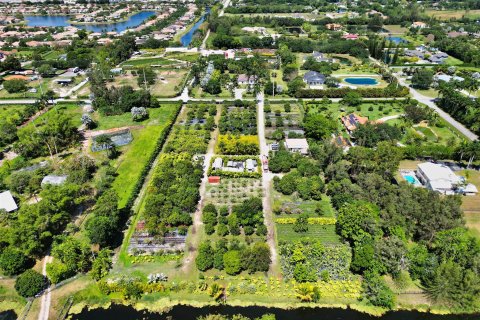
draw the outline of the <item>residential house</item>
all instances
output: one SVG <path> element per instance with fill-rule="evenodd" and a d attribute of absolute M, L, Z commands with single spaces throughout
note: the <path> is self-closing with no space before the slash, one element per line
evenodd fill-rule
<path fill-rule="evenodd" d="M 309 71 L 304 75 L 303 80 L 307 85 L 312 86 L 320 86 L 324 84 L 326 79 L 326 76 L 316 71 Z"/>
<path fill-rule="evenodd" d="M 448 167 L 444 165 L 428 162 L 417 164 L 417 169 L 416 174 L 419 179 L 428 189 L 439 192 L 443 194 L 451 195 L 454 194 L 454 190 L 462 183 L 461 179 Z"/>
<path fill-rule="evenodd" d="M 413 22 L 411 26 L 411 27 L 416 28 L 422 29 L 427 27 L 428 25 L 426 23 L 418 21 L 414 22 Z"/>
<path fill-rule="evenodd" d="M 362 117 L 354 113 L 348 115 L 340 118 L 343 124 L 349 133 L 353 132 L 355 130 L 361 125 L 365 124 L 369 121 L 367 117 Z"/>
<path fill-rule="evenodd" d="M 308 154 L 309 148 L 308 141 L 304 138 L 292 139 L 286 138 L 284 144 L 286 149 L 291 152 L 295 153 L 299 153 L 304 155 Z"/>
<path fill-rule="evenodd" d="M 255 76 L 251 75 L 252 76 L 248 76 L 245 74 L 240 74 L 237 80 L 239 85 L 247 85 L 251 86 L 255 84 Z"/>
<path fill-rule="evenodd" d="M 330 23 L 325 25 L 328 30 L 334 31 L 338 31 L 342 30 L 342 25 L 340 24 L 334 23 Z"/>

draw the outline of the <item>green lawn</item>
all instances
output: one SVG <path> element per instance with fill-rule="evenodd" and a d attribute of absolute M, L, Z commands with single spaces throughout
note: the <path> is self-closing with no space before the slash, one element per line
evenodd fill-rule
<path fill-rule="evenodd" d="M 377 120 L 384 117 L 403 113 L 403 109 L 398 103 L 390 102 L 380 102 L 378 103 L 363 103 L 357 107 L 350 107 L 342 105 L 339 103 L 332 103 L 327 105 L 317 104 L 308 104 L 308 108 L 310 113 L 316 113 L 331 114 L 334 118 L 338 118 L 346 114 L 355 113 L 361 116 L 370 118 L 368 120 Z M 342 108 L 346 111 L 341 111 Z"/>
<path fill-rule="evenodd" d="M 131 59 L 126 61 L 121 64 L 123 66 L 144 67 L 155 65 L 159 65 L 163 66 L 177 63 L 174 61 L 168 60 L 164 58 L 159 57 L 157 58 L 153 58 L 135 59 Z"/>
<path fill-rule="evenodd" d="M 120 115 L 106 116 L 96 113 L 94 115 L 94 119 L 97 124 L 96 130 L 104 130 L 108 129 L 124 127 L 128 126 L 149 125 L 153 123 L 161 123 L 164 115 L 169 113 L 169 109 L 174 109 L 167 105 L 163 108 L 149 109 L 149 118 L 143 121 L 137 122 L 132 120 L 131 114 L 127 112 Z"/>
<path fill-rule="evenodd" d="M 118 193 L 119 199 L 119 207 L 122 208 L 126 205 L 144 168 L 154 151 L 158 140 L 165 129 L 166 129 L 172 118 L 176 113 L 178 105 L 158 109 L 158 113 L 150 116 L 148 124 L 142 129 L 132 130 L 133 140 L 131 144 L 121 148 L 122 153 L 120 157 L 115 160 L 116 170 L 117 176 L 112 186 L 114 190 Z"/>
<path fill-rule="evenodd" d="M 415 127 L 415 131 L 416 130 L 420 132 L 430 141 L 435 142 L 438 140 L 437 137 L 431 129 L 427 127 Z"/>
<path fill-rule="evenodd" d="M 309 237 L 310 238 L 319 240 L 324 243 L 330 243 L 337 244 L 341 242 L 340 237 L 336 234 L 335 229 L 335 225 L 309 225 L 309 230 L 305 233 L 298 233 L 293 230 L 293 224 L 276 224 L 277 241 L 294 241 Z"/>

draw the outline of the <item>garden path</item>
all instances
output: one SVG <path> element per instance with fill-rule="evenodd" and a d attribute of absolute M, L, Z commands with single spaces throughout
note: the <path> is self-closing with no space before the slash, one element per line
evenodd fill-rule
<path fill-rule="evenodd" d="M 263 198 L 263 204 L 264 218 L 267 229 L 267 242 L 270 248 L 271 254 L 271 271 L 277 270 L 277 264 L 278 262 L 275 238 L 275 231 L 271 205 L 272 201 L 270 188 L 273 178 L 273 174 L 269 172 L 263 172 L 262 176 Z M 262 92 L 257 95 L 258 108 L 257 109 L 257 124 L 260 147 L 260 160 L 262 161 L 263 156 L 268 156 L 268 146 L 266 142 L 265 133 L 264 101 L 264 94 Z"/>
<path fill-rule="evenodd" d="M 202 212 L 206 196 L 206 186 L 208 182 L 208 168 L 214 153 L 215 146 L 219 131 L 218 126 L 212 134 L 203 163 L 204 173 L 199 189 L 200 199 L 196 210 L 193 216 L 193 224 L 190 232 L 191 238 L 190 243 L 187 244 L 188 253 L 184 260 L 182 270 L 184 273 L 188 273 L 192 271 L 193 264 L 195 260 L 201 236 L 200 229 L 203 224 L 202 219 Z M 214 122 L 218 124 L 221 112 L 222 111 L 217 107 L 217 114 Z"/>

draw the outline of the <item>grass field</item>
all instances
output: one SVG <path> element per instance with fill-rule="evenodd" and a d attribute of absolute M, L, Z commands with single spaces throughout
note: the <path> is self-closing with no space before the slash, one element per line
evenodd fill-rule
<path fill-rule="evenodd" d="M 113 189 L 118 193 L 119 199 L 119 208 L 125 207 L 129 198 L 134 190 L 136 183 L 140 177 L 140 175 L 155 149 L 158 140 L 163 132 L 167 127 L 172 117 L 176 112 L 177 105 L 174 107 L 167 107 L 159 109 L 158 115 L 154 117 L 150 117 L 150 122 L 142 129 L 136 130 L 132 130 L 133 140 L 131 144 L 121 148 L 122 153 L 120 157 L 113 162 L 118 175 L 112 185 Z"/>
<path fill-rule="evenodd" d="M 128 126 L 149 125 L 161 123 L 163 115 L 169 112 L 168 108 L 169 109 L 173 109 L 173 106 L 167 105 L 164 107 L 152 109 L 148 109 L 149 114 L 149 118 L 139 122 L 133 121 L 130 113 L 125 113 L 118 115 L 108 116 L 104 116 L 98 113 L 94 113 L 93 117 L 97 124 L 96 130 L 103 130 Z"/>
<path fill-rule="evenodd" d="M 332 244 L 340 243 L 340 237 L 336 234 L 335 229 L 335 225 L 309 225 L 309 230 L 305 233 L 298 233 L 293 230 L 294 224 L 276 224 L 277 242 L 286 241 L 294 241 L 299 240 L 305 238 L 310 238 L 314 239 L 319 240 L 323 243 L 334 243 Z"/>
<path fill-rule="evenodd" d="M 403 112 L 403 108 L 399 104 L 395 103 L 363 103 L 357 107 L 350 107 L 341 105 L 338 103 L 330 103 L 332 104 L 324 105 L 319 104 L 315 105 L 309 104 L 308 107 L 309 112 L 313 113 L 317 113 L 330 114 L 335 118 L 339 118 L 344 115 L 352 113 L 355 113 L 361 116 L 370 118 L 368 120 L 377 120 L 384 117 L 389 116 L 401 114 Z M 343 107 L 344 111 L 340 111 Z"/>
<path fill-rule="evenodd" d="M 157 80 L 155 84 L 149 88 L 152 95 L 159 97 L 172 97 L 176 95 L 180 90 L 185 77 L 188 72 L 186 69 L 179 69 L 163 70 L 157 70 Z"/>
<path fill-rule="evenodd" d="M 403 34 L 408 31 L 408 29 L 400 26 L 401 25 L 384 25 L 383 28 L 387 30 L 388 30 L 389 33 L 396 34 Z"/>
<path fill-rule="evenodd" d="M 127 67 L 128 66 L 132 66 L 137 68 L 140 67 L 145 67 L 155 65 L 164 66 L 174 64 L 177 62 L 160 57 L 156 57 L 158 58 L 131 59 L 126 61 L 121 64 L 121 66 Z"/>
<path fill-rule="evenodd" d="M 28 90 L 34 88 L 38 91 L 35 93 L 28 92 L 28 91 L 16 93 L 9 93 L 4 89 L 0 90 L 0 99 L 24 98 L 40 98 L 42 91 L 46 92 L 52 88 L 52 78 L 42 78 L 44 79 L 31 81 L 27 83 Z"/>
<path fill-rule="evenodd" d="M 434 10 L 428 10 L 427 9 L 426 14 L 432 17 L 442 20 L 458 19 L 464 17 L 473 19 L 478 18 L 480 17 L 480 10 L 446 10 L 442 11 Z"/>
<path fill-rule="evenodd" d="M 4 279 L 0 278 L 0 319 L 3 319 L 2 313 L 8 311 L 13 311 L 18 317 L 21 313 L 26 303 L 26 300 L 17 294 L 14 288 L 15 279 Z"/>

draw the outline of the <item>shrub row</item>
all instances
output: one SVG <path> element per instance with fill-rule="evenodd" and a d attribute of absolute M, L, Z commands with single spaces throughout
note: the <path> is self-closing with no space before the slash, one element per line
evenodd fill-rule
<path fill-rule="evenodd" d="M 308 224 L 315 225 L 332 225 L 336 224 L 336 218 L 330 217 L 312 217 L 308 218 Z M 281 224 L 293 224 L 296 222 L 297 218 L 289 217 L 287 218 L 279 218 L 275 220 L 276 223 Z"/>
<path fill-rule="evenodd" d="M 408 88 L 399 85 L 397 89 L 395 86 L 390 85 L 385 88 L 370 88 L 354 89 L 347 87 L 332 89 L 319 90 L 315 89 L 302 89 L 297 91 L 295 95 L 296 98 L 342 98 L 348 93 L 352 91 L 359 93 L 363 98 L 382 98 L 399 97 L 403 97 L 408 96 L 409 92 Z"/>

